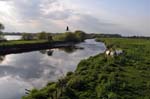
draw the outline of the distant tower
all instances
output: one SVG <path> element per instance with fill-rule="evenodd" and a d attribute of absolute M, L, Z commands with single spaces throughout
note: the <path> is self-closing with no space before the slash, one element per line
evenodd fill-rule
<path fill-rule="evenodd" d="M 69 26 L 67 26 L 66 30 L 68 33 L 69 29 Z"/>

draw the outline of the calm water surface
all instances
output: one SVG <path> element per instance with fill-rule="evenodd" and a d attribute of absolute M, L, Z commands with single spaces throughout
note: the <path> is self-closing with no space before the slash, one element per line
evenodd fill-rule
<path fill-rule="evenodd" d="M 21 36 L 15 35 L 5 35 L 4 38 L 8 40 L 17 40 L 21 39 Z"/>
<path fill-rule="evenodd" d="M 104 44 L 99 42 L 96 42 L 92 39 L 88 39 L 90 40 L 87 40 L 83 43 L 78 44 L 78 46 L 85 48 L 82 50 L 77 50 L 73 51 L 67 50 L 66 51 L 58 49 L 53 49 L 54 51 L 52 56 L 48 56 L 45 50 L 41 51 L 37 51 L 25 53 L 16 54 L 12 54 L 4 56 L 0 56 L 0 99 L 21 99 L 22 96 L 25 95 L 25 89 L 32 89 L 33 87 L 40 88 L 45 85 L 49 81 L 55 81 L 62 76 L 63 76 L 69 71 L 73 71 L 75 70 L 77 65 L 81 60 L 97 54 L 100 53 L 104 52 L 105 48 Z"/>

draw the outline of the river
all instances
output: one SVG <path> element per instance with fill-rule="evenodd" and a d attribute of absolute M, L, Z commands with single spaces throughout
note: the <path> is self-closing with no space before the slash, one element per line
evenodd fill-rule
<path fill-rule="evenodd" d="M 32 89 L 33 87 L 38 88 L 40 88 L 46 85 L 48 81 L 55 81 L 62 76 L 65 76 L 66 73 L 70 71 L 74 71 L 76 69 L 77 65 L 81 60 L 97 54 L 100 53 L 104 52 L 105 48 L 104 44 L 100 42 L 95 42 L 95 40 L 93 39 L 89 39 L 82 43 L 76 45 L 85 49 L 72 50 L 70 49 L 53 49 L 53 53 L 50 57 L 45 50 L 40 51 L 36 51 L 24 53 L 16 54 L 11 54 L 4 56 L 0 56 L 0 99 L 21 99 L 22 96 L 25 95 L 25 89 Z"/>

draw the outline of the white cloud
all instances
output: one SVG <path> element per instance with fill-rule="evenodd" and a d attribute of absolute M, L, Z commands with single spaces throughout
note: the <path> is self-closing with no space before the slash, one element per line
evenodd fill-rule
<path fill-rule="evenodd" d="M 22 97 L 22 95 L 25 95 L 25 89 L 27 88 L 31 88 L 31 86 L 27 83 L 23 81 L 22 81 L 19 79 L 14 78 L 10 76 L 4 76 L 6 77 L 1 77 L 0 80 L 0 86 L 1 90 L 0 91 L 0 95 L 1 97 L 0 98 L 3 99 L 18 99 Z"/>
<path fill-rule="evenodd" d="M 148 18 L 144 19 L 143 16 L 140 21 L 139 18 L 134 18 L 127 16 L 117 16 L 110 12 L 100 8 L 101 7 L 96 7 L 94 12 L 94 8 L 87 8 L 87 6 L 82 7 L 82 4 L 72 4 L 71 1 L 67 0 L 61 1 L 63 0 L 11 0 L 0 0 L 0 22 L 1 22 L 5 25 L 6 29 L 5 31 L 13 31 L 18 32 L 16 31 L 25 32 L 37 32 L 41 31 L 58 32 L 63 32 L 65 29 L 66 25 L 69 25 L 73 30 L 78 29 L 83 29 L 84 31 L 91 32 L 99 32 L 116 33 L 120 33 L 124 34 L 128 33 L 127 36 L 129 33 L 133 33 L 137 34 L 141 32 L 141 33 L 148 34 L 150 23 L 149 25 L 150 22 L 146 22 L 150 19 Z M 86 1 L 84 1 L 80 3 L 84 3 Z"/>

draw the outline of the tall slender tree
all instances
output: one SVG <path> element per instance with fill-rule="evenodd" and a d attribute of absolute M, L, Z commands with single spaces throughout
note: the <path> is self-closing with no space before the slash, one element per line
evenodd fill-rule
<path fill-rule="evenodd" d="M 4 31 L 4 26 L 1 22 L 0 25 L 0 32 L 1 34 L 3 29 Z"/>
<path fill-rule="evenodd" d="M 3 31 L 5 27 L 4 26 L 1 22 L 0 24 L 0 38 L 1 40 L 3 38 L 2 33 L 2 29 Z"/>

